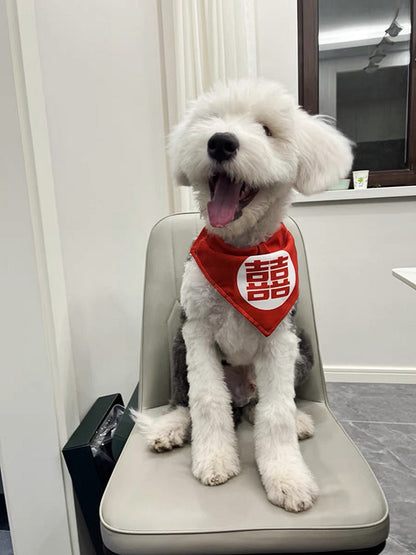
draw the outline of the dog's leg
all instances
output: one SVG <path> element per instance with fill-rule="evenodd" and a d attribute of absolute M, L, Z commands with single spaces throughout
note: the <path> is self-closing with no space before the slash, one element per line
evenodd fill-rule
<path fill-rule="evenodd" d="M 256 408 L 255 423 L 255 438 L 256 458 L 263 484 L 269 501 L 289 511 L 298 512 L 310 508 L 317 496 L 318 490 L 314 480 L 301 455 L 297 436 L 296 411 L 294 400 L 294 367 L 296 358 L 298 338 L 283 321 L 278 328 L 259 350 L 255 361 L 259 401 Z"/>
<path fill-rule="evenodd" d="M 313 436 L 314 432 L 314 425 L 312 417 L 299 409 L 296 409 L 296 427 L 298 440 L 306 439 Z M 249 404 L 243 408 L 243 416 L 250 424 L 254 425 L 255 421 L 255 404 Z"/>
<path fill-rule="evenodd" d="M 189 391 L 189 402 L 192 425 L 192 469 L 194 476 L 206 485 L 217 485 L 225 482 L 233 476 L 238 474 L 240 469 L 231 405 L 231 396 L 224 379 L 223 369 L 216 350 L 212 331 L 200 321 L 188 320 L 183 326 L 183 333 L 187 349 L 187 356 Z"/>
<path fill-rule="evenodd" d="M 140 413 L 136 411 L 130 410 L 132 417 L 135 421 L 137 426 L 146 438 L 146 442 L 149 448 L 156 452 L 161 452 L 170 450 L 176 447 L 180 447 L 190 439 L 190 416 L 188 407 L 178 406 L 168 412 L 156 418 L 152 418 L 144 413 Z"/>

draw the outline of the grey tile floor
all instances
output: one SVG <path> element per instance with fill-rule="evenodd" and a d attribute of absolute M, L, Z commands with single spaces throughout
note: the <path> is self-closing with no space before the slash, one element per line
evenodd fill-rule
<path fill-rule="evenodd" d="M 13 553 L 10 536 L 10 532 L 8 530 L 7 514 L 6 511 L 4 496 L 3 486 L 0 473 L 0 555 L 12 555 Z"/>
<path fill-rule="evenodd" d="M 380 483 L 388 500 L 391 522 L 390 535 L 383 555 L 416 555 L 416 385 L 327 383 L 327 387 L 330 406 L 343 427 L 357 445 L 372 468 Z"/>
<path fill-rule="evenodd" d="M 13 552 L 10 538 L 10 534 L 8 531 L 4 530 L 0 530 L 0 554 L 3 555 L 13 555 Z"/>
<path fill-rule="evenodd" d="M 340 422 L 359 448 L 373 469 L 388 499 L 391 521 L 391 529 L 389 538 L 383 555 L 416 555 L 416 385 L 327 383 L 330 406 Z M 13 555 L 10 536 L 7 530 L 0 530 L 0 555 Z"/>

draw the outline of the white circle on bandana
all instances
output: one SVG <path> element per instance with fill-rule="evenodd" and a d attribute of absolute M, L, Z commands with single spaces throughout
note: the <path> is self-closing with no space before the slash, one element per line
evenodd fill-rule
<path fill-rule="evenodd" d="M 291 294 L 296 284 L 296 275 L 294 266 L 289 253 L 284 250 L 280 250 L 273 253 L 255 255 L 246 258 L 239 268 L 237 275 L 237 284 L 239 292 L 245 301 L 255 308 L 262 310 L 271 310 L 281 307 Z"/>

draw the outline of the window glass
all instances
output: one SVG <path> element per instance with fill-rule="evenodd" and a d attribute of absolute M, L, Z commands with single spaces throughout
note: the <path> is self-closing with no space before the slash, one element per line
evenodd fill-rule
<path fill-rule="evenodd" d="M 386 170 L 407 168 L 408 104 L 411 23 L 410 16 L 410 0 L 319 0 L 319 112 L 334 117 L 337 121 L 337 126 L 357 144 L 353 169 Z"/>

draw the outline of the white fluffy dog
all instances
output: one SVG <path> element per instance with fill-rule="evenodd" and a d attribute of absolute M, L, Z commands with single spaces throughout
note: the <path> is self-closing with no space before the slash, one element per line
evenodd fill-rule
<path fill-rule="evenodd" d="M 293 325 L 291 311 L 267 337 L 216 290 L 192 257 L 186 263 L 181 292 L 181 303 L 186 316 L 182 330 L 186 346 L 187 377 L 189 384 L 189 407 L 178 406 L 151 424 L 147 435 L 150 446 L 159 451 L 182 445 L 187 439 L 192 421 L 192 469 L 194 476 L 207 485 L 221 484 L 239 473 L 240 466 L 231 406 L 231 394 L 224 377 L 223 359 L 233 367 L 254 368 L 258 400 L 255 410 L 255 455 L 261 478 L 269 501 L 289 511 L 302 511 L 311 507 L 318 493 L 317 486 L 301 455 L 297 438 L 312 435 L 313 425 L 309 416 L 297 411 L 294 401 L 294 369 L 299 350 L 299 340 Z M 249 249 L 266 241 L 278 231 L 290 202 L 292 188 L 308 195 L 325 190 L 347 174 L 352 162 L 350 141 L 320 117 L 312 117 L 296 106 L 291 97 L 276 83 L 244 80 L 218 85 L 192 103 L 182 122 L 174 130 L 170 139 L 170 157 L 175 178 L 180 184 L 193 187 L 209 235 L 218 237 L 231 248 Z"/>

